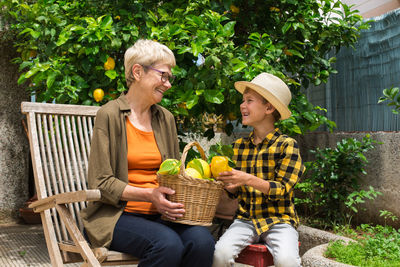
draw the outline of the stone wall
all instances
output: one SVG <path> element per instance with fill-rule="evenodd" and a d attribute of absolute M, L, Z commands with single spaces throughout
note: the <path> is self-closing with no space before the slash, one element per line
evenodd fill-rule
<path fill-rule="evenodd" d="M 363 206 L 366 210 L 360 210 L 353 220 L 359 223 L 376 223 L 383 224 L 386 222 L 379 215 L 381 210 L 387 210 L 391 212 L 399 218 L 399 220 L 393 222 L 389 220 L 387 223 L 400 228 L 400 148 L 400 132 L 370 132 L 371 138 L 383 144 L 376 144 L 374 148 L 366 153 L 366 157 L 369 162 L 365 169 L 367 173 L 363 178 L 361 183 L 363 189 L 367 189 L 371 185 L 375 190 L 380 191 L 383 195 L 372 201 L 367 200 Z M 368 132 L 340 132 L 334 133 L 320 132 L 318 133 L 311 133 L 301 137 L 298 140 L 302 155 L 305 161 L 312 160 L 311 155 L 307 152 L 311 149 L 329 147 L 335 147 L 337 142 L 345 138 L 355 138 L 360 141 Z"/>
<path fill-rule="evenodd" d="M 29 147 L 27 138 L 22 123 L 24 117 L 21 113 L 20 107 L 21 101 L 28 101 L 29 97 L 24 88 L 17 85 L 18 75 L 18 66 L 9 62 L 16 56 L 12 41 L 5 41 L 0 39 L 0 131 L 0 223 L 7 223 L 15 221 L 19 218 L 18 209 L 23 206 L 25 201 L 29 199 Z"/>

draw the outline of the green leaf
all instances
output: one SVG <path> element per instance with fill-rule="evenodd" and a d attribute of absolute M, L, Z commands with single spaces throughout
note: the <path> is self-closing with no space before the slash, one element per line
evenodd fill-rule
<path fill-rule="evenodd" d="M 20 85 L 23 84 L 26 80 L 25 75 L 23 74 L 21 74 L 17 82 L 19 86 Z"/>
<path fill-rule="evenodd" d="M 57 46 L 60 46 L 66 43 L 68 40 L 71 34 L 71 32 L 69 31 L 62 31 L 60 34 L 58 39 L 56 43 Z"/>
<path fill-rule="evenodd" d="M 112 47 L 117 49 L 121 47 L 122 43 L 121 39 L 114 37 L 111 42 L 111 45 Z"/>
<path fill-rule="evenodd" d="M 104 17 L 103 17 L 101 21 L 100 26 L 103 29 L 108 29 L 112 26 L 113 22 L 112 18 L 110 18 L 112 17 L 108 15 Z"/>
<path fill-rule="evenodd" d="M 286 22 L 282 28 L 282 33 L 285 34 L 292 26 L 292 24 L 288 22 L 287 23 Z"/>
<path fill-rule="evenodd" d="M 224 96 L 221 91 L 217 90 L 205 90 L 204 93 L 205 100 L 210 103 L 220 104 L 223 103 L 224 99 Z"/>
<path fill-rule="evenodd" d="M 192 51 L 193 54 L 196 58 L 198 55 L 198 54 L 203 52 L 203 47 L 202 43 L 194 42 L 191 43 Z"/>
<path fill-rule="evenodd" d="M 226 23 L 223 28 L 223 32 L 224 36 L 228 37 L 232 37 L 233 36 L 235 32 L 234 29 L 236 22 L 237 21 L 233 21 Z"/>
<path fill-rule="evenodd" d="M 40 32 L 32 30 L 33 31 L 30 31 L 31 36 L 35 39 L 39 38 L 41 34 Z"/>
<path fill-rule="evenodd" d="M 116 71 L 114 70 L 107 70 L 105 73 L 105 75 L 111 79 L 112 80 L 114 80 L 117 76 L 118 75 Z"/>
<path fill-rule="evenodd" d="M 46 82 L 47 88 L 51 88 L 54 83 L 57 76 L 57 72 L 53 71 L 51 71 L 49 75 L 48 74 Z"/>
<path fill-rule="evenodd" d="M 31 69 L 27 72 L 25 74 L 25 78 L 29 78 L 34 75 L 39 71 L 39 68 L 34 68 L 32 69 Z"/>
<path fill-rule="evenodd" d="M 235 72 L 239 72 L 243 70 L 245 68 L 247 68 L 248 64 L 243 61 L 241 61 L 237 59 L 238 60 L 232 60 L 232 63 L 234 63 L 234 65 L 232 69 Z"/>
<path fill-rule="evenodd" d="M 195 105 L 199 102 L 198 101 L 199 97 L 198 96 L 193 94 L 193 95 L 190 96 L 189 99 L 186 100 L 186 105 L 189 110 Z"/>
<path fill-rule="evenodd" d="M 177 52 L 178 54 L 182 54 L 187 53 L 192 51 L 192 48 L 191 47 L 183 46 L 181 47 L 179 47 Z"/>
<path fill-rule="evenodd" d="M 301 58 L 304 59 L 304 57 L 299 51 L 292 49 L 290 49 L 286 50 L 296 56 Z"/>
<path fill-rule="evenodd" d="M 169 28 L 169 35 L 173 36 L 176 35 L 177 35 L 183 31 L 181 27 L 178 25 L 173 25 L 173 26 Z"/>

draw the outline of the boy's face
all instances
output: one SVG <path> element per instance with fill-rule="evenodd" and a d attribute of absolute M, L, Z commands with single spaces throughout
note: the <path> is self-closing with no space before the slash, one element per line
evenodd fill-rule
<path fill-rule="evenodd" d="M 266 101 L 262 96 L 255 91 L 251 89 L 246 89 L 243 94 L 243 101 L 240 106 L 242 117 L 242 124 L 251 126 L 256 127 L 260 123 L 264 123 L 267 114 L 271 113 L 270 111 L 271 107 L 274 111 L 275 109 L 271 104 Z"/>

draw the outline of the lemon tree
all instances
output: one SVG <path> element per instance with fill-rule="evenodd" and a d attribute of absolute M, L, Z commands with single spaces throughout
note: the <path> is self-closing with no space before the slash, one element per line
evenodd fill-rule
<path fill-rule="evenodd" d="M 211 138 L 217 129 L 230 134 L 240 115 L 239 106 L 242 97 L 233 87 L 234 82 L 240 80 L 250 80 L 263 71 L 272 73 L 283 79 L 289 86 L 294 96 L 290 108 L 294 116 L 280 123 L 281 130 L 291 135 L 300 134 L 314 130 L 323 124 L 330 130 L 336 125 L 325 117 L 325 110 L 308 102 L 304 92 L 312 84 L 317 85 L 326 81 L 335 70 L 332 65 L 335 60 L 334 54 L 342 47 L 353 46 L 356 42 L 361 30 L 368 26 L 357 13 L 339 0 L 265 0 L 261 6 L 258 1 L 220 0 L 159 1 L 129 0 L 112 1 L 44 0 L 27 1 L 21 0 L 3 0 L 0 4 L 1 18 L 9 24 L 9 33 L 1 38 L 12 38 L 19 55 L 13 62 L 19 64 L 21 73 L 18 82 L 26 87 L 41 102 L 69 103 L 91 105 L 102 105 L 126 90 L 123 65 L 124 51 L 139 38 L 153 39 L 167 45 L 176 55 L 177 65 L 172 72 L 178 77 L 171 90 L 167 91 L 161 104 L 173 112 L 177 119 L 179 132 L 197 132 Z M 104 96 L 98 103 L 93 94 L 96 88 L 103 88 Z"/>

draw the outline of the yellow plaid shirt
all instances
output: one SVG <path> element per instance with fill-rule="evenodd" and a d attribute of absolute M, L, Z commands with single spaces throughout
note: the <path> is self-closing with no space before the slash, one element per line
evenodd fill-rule
<path fill-rule="evenodd" d="M 297 227 L 299 221 L 295 210 L 294 201 L 294 194 L 293 190 L 295 185 L 298 181 L 305 169 L 301 158 L 296 140 L 287 136 L 282 134 L 278 129 L 276 129 L 267 135 L 263 142 L 257 145 L 254 144 L 253 132 L 246 138 L 242 138 L 235 141 L 233 145 L 234 153 L 233 159 L 236 161 L 236 169 L 256 176 L 262 179 L 269 181 L 270 185 L 269 193 L 265 194 L 249 186 L 241 186 L 235 195 L 230 196 L 238 198 L 239 205 L 235 218 L 247 220 L 252 220 L 258 234 L 268 231 L 271 226 L 278 223 L 287 223 Z"/>

